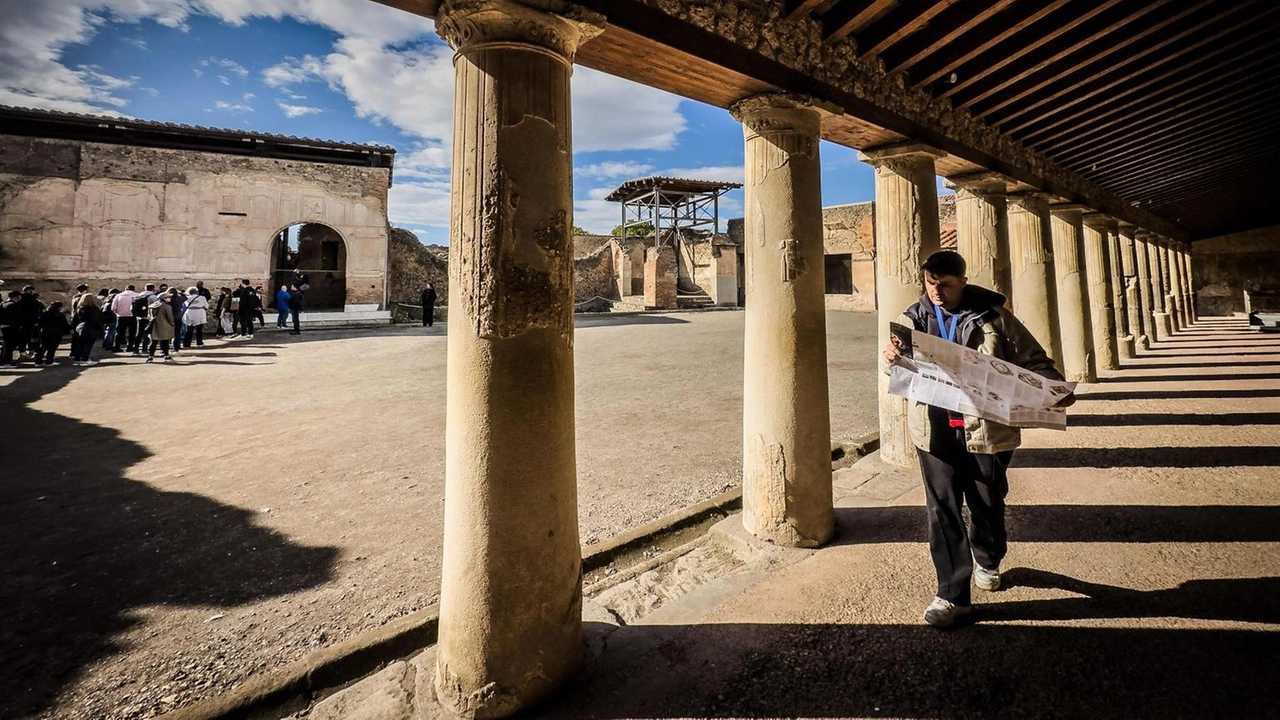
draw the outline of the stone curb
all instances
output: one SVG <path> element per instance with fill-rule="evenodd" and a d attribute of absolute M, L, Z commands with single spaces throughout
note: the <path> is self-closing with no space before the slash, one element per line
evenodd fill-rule
<path fill-rule="evenodd" d="M 323 692 L 336 690 L 377 671 L 394 661 L 407 659 L 437 641 L 439 610 L 438 603 L 395 620 L 380 627 L 314 652 L 277 670 L 253 677 L 232 690 L 160 716 L 160 720 L 260 720 L 306 709 Z M 741 508 L 742 492 L 740 486 L 614 537 L 592 548 L 583 558 L 583 574 L 608 565 L 620 556 L 653 542 L 656 538 L 697 524 L 717 514 L 726 516 Z M 838 447 L 846 454 L 862 457 L 879 447 L 879 435 L 875 433 Z"/>

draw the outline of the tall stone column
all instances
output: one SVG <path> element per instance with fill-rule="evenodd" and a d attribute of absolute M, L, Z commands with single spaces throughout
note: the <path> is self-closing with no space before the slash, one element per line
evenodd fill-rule
<path fill-rule="evenodd" d="M 1150 267 L 1146 244 L 1141 237 L 1142 232 L 1136 228 L 1130 228 L 1129 232 L 1133 242 L 1135 253 L 1135 273 L 1137 289 L 1138 319 L 1139 333 L 1136 340 L 1138 349 L 1148 350 L 1154 341 L 1150 276 Z M 1126 230 L 1122 228 L 1122 235 Z"/>
<path fill-rule="evenodd" d="M 825 314 L 825 290 L 819 147 L 820 116 L 807 97 L 772 94 L 750 97 L 735 104 L 730 111 L 743 125 L 745 144 L 745 280 L 746 302 L 744 363 L 743 456 L 743 525 L 754 536 L 783 546 L 815 547 L 828 541 L 834 532 Z"/>
<path fill-rule="evenodd" d="M 1066 379 L 1077 382 L 1096 382 L 1096 370 L 1091 330 L 1090 309 L 1087 304 L 1085 279 L 1081 261 L 1083 207 L 1069 204 L 1051 206 L 1050 220 L 1058 309 L 1058 325 L 1060 330 L 1063 354 L 1061 359 Z"/>
<path fill-rule="evenodd" d="M 1013 295 L 1013 312 L 1052 357 L 1059 370 L 1064 372 L 1063 343 L 1058 320 L 1056 275 L 1052 250 L 1048 205 L 1045 197 L 1035 193 L 1010 194 L 1008 211 L 1011 266 L 1011 284 Z"/>
<path fill-rule="evenodd" d="M 1150 291 L 1150 299 L 1152 340 L 1157 342 L 1167 340 L 1173 335 L 1170 320 L 1165 308 L 1166 295 L 1160 269 L 1160 259 L 1158 237 L 1149 231 L 1140 231 L 1139 237 L 1146 247 L 1148 266 L 1148 287 Z"/>
<path fill-rule="evenodd" d="M 1191 271 L 1192 267 L 1192 246 L 1190 242 L 1180 244 L 1181 249 L 1179 254 L 1183 278 L 1184 306 L 1188 326 L 1196 321 L 1198 317 L 1195 301 L 1195 295 Z"/>
<path fill-rule="evenodd" d="M 1129 324 L 1128 303 L 1126 295 L 1126 278 L 1123 267 L 1121 243 L 1117 222 L 1108 219 L 1104 236 L 1108 251 L 1114 314 L 1117 360 L 1133 358 L 1135 354 L 1135 334 Z"/>
<path fill-rule="evenodd" d="M 883 349 L 889 342 L 889 322 L 894 321 L 923 294 L 920 265 L 928 256 L 940 249 L 935 160 L 944 154 L 921 144 L 900 144 L 861 152 L 858 158 L 875 166 L 876 295 L 879 318 L 878 348 Z M 879 399 L 882 460 L 898 466 L 911 468 L 918 462 L 907 424 L 907 400 L 889 394 L 885 362 L 881 353 Z"/>
<path fill-rule="evenodd" d="M 1011 301 L 1009 248 L 1007 214 L 1007 193 L 1008 181 L 995 173 L 977 173 L 948 179 L 947 184 L 956 190 L 957 251 L 967 260 L 969 282 L 996 291 Z"/>
<path fill-rule="evenodd" d="M 571 60 L 578 45 L 602 31 L 603 17 L 572 5 L 555 15 L 511 0 L 446 0 L 438 12 L 437 31 L 456 50 L 450 260 L 446 446 L 445 530 L 435 690 L 441 703 L 457 716 L 481 718 L 504 717 L 546 697 L 579 667 L 583 653 L 581 629 L 581 564 L 576 499 L 570 91 Z"/>
<path fill-rule="evenodd" d="M 1177 257 L 1178 251 L 1175 242 L 1169 238 L 1162 238 L 1162 271 L 1167 279 L 1168 285 L 1166 306 L 1171 318 L 1171 324 L 1175 332 L 1184 329 L 1187 324 L 1184 320 L 1183 313 L 1183 302 L 1181 290 L 1181 280 Z"/>
<path fill-rule="evenodd" d="M 1109 238 L 1109 218 L 1095 214 L 1086 214 L 1082 231 L 1091 325 L 1091 337 L 1098 370 L 1115 370 L 1119 368 L 1118 355 L 1118 340 L 1115 322 L 1113 282 L 1113 262 Z"/>

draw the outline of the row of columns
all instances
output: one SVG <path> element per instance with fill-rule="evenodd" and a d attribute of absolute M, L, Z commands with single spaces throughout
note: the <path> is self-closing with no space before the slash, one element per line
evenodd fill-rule
<path fill-rule="evenodd" d="M 575 459 L 570 77 L 577 47 L 603 30 L 603 16 L 562 2 L 554 13 L 512 0 L 445 0 L 437 13 L 437 31 L 456 50 L 451 225 L 444 555 L 435 689 L 438 700 L 455 715 L 482 718 L 507 716 L 548 696 L 574 672 L 582 660 L 581 555 L 578 534 Z M 791 547 L 815 547 L 834 534 L 825 320 L 819 110 L 807 96 L 770 94 L 745 98 L 730 110 L 743 125 L 745 154 L 745 292 L 743 443 L 743 526 L 760 539 Z M 1034 192 L 1013 192 L 1007 179 L 989 173 L 955 178 L 960 250 L 971 264 L 971 280 L 1000 292 L 1072 379 L 1089 381 L 1162 333 L 1193 321 L 1186 248 Z M 875 167 L 877 303 L 881 313 L 880 346 L 888 343 L 888 322 L 921 297 L 920 264 L 940 247 L 935 162 L 944 154 L 920 144 L 898 144 L 861 153 Z M 883 459 L 899 465 L 914 462 L 904 400 L 890 395 L 881 373 L 880 422 Z"/>

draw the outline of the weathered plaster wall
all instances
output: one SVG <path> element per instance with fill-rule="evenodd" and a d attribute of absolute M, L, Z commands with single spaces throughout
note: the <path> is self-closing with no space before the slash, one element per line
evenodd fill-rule
<path fill-rule="evenodd" d="M 1194 242 L 1192 248 L 1192 272 L 1197 312 L 1201 315 L 1226 315 L 1244 311 L 1243 291 L 1271 290 L 1280 291 L 1280 238 L 1280 226 L 1266 228 Z"/>
<path fill-rule="evenodd" d="M 437 296 L 437 312 L 442 318 L 448 295 L 448 276 L 447 257 L 443 257 L 422 244 L 420 240 L 411 231 L 400 228 L 392 228 L 389 237 L 389 300 L 394 316 L 398 319 L 420 320 L 420 316 L 398 307 L 398 303 L 420 305 L 421 293 L 427 282 L 433 283 Z"/>
<path fill-rule="evenodd" d="M 604 243 L 596 244 L 595 249 L 588 254 L 574 259 L 575 290 L 575 304 L 586 304 L 594 298 L 619 299 L 615 277 L 613 248 L 607 239 Z"/>
<path fill-rule="evenodd" d="M 319 222 L 336 229 L 345 243 L 347 304 L 384 304 L 387 263 L 387 198 L 390 170 L 205 153 L 0 135 L 0 276 L 12 285 L 30 283 L 56 296 L 84 281 L 93 287 L 162 281 L 184 287 L 201 278 L 212 288 L 246 276 L 263 285 L 269 282 L 272 242 L 278 230 L 297 222 Z"/>

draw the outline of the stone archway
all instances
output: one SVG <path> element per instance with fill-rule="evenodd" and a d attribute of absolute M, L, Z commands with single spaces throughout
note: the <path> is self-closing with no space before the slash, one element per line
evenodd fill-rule
<path fill-rule="evenodd" d="M 322 223 L 304 222 L 290 225 L 275 234 L 271 251 L 271 288 L 265 300 L 270 308 L 275 306 L 275 293 L 281 286 L 295 283 L 298 274 L 304 277 L 309 287 L 304 293 L 306 311 L 344 311 L 347 295 L 346 268 L 347 253 L 346 244 L 342 236 L 336 229 Z"/>

